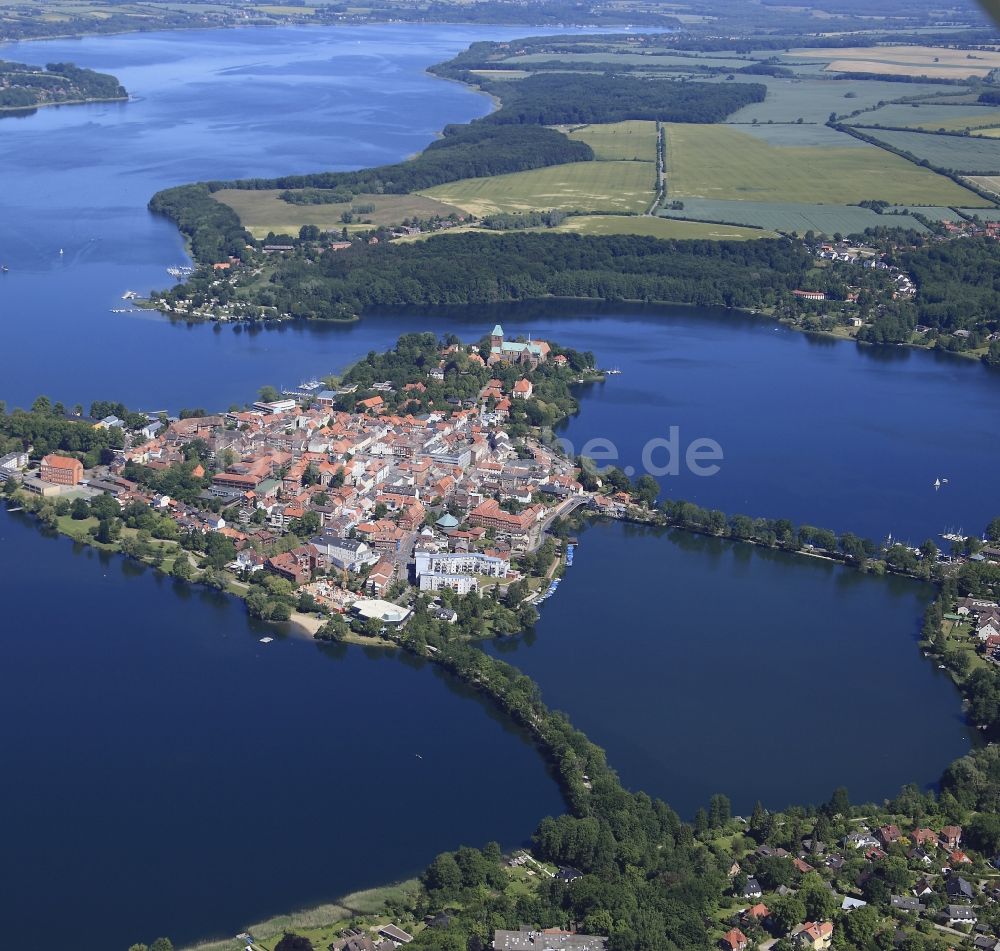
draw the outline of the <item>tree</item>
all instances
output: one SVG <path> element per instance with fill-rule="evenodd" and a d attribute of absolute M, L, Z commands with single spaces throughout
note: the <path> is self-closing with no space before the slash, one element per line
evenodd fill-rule
<path fill-rule="evenodd" d="M 190 580 L 193 576 L 193 569 L 190 563 L 187 553 L 183 551 L 179 551 L 175 558 L 170 571 L 171 576 L 180 580 Z"/>
<path fill-rule="evenodd" d="M 831 918 L 840 905 L 836 896 L 826 885 L 817 873 L 808 873 L 803 878 L 797 896 L 804 904 L 808 918 L 815 921 L 824 920 Z"/>
<path fill-rule="evenodd" d="M 285 932 L 284 936 L 275 946 L 274 951 L 314 951 L 314 946 L 310 940 L 306 937 L 289 932 Z"/>
<path fill-rule="evenodd" d="M 281 395 L 275 387 L 269 385 L 265 385 L 260 389 L 259 393 L 260 401 L 268 403 L 275 402 L 281 399 Z"/>
<path fill-rule="evenodd" d="M 731 806 L 729 798 L 722 794 L 716 794 L 711 797 L 709 811 L 709 826 L 714 829 L 718 829 L 724 827 L 731 820 Z"/>
<path fill-rule="evenodd" d="M 991 519 L 986 529 L 986 538 L 991 542 L 995 543 L 1000 542 L 1000 516 Z"/>
<path fill-rule="evenodd" d="M 839 815 L 845 817 L 849 817 L 851 813 L 851 807 L 847 788 L 842 786 L 835 789 L 826 808 L 827 813 L 832 817 Z"/>
<path fill-rule="evenodd" d="M 435 858 L 425 871 L 422 877 L 423 883 L 429 891 L 442 893 L 442 897 L 453 897 L 460 889 L 462 885 L 462 872 L 453 853 L 442 853 Z"/>
<path fill-rule="evenodd" d="M 149 951 L 173 951 L 174 946 L 169 938 L 161 937 L 155 940 L 150 946 Z"/>
<path fill-rule="evenodd" d="M 769 906 L 770 916 L 775 927 L 781 934 L 786 934 L 798 924 L 802 923 L 806 918 L 806 910 L 804 902 L 795 895 L 778 896 Z"/>
<path fill-rule="evenodd" d="M 70 511 L 72 519 L 77 520 L 86 520 L 90 515 L 90 507 L 86 500 L 78 497 L 74 499 Z"/>

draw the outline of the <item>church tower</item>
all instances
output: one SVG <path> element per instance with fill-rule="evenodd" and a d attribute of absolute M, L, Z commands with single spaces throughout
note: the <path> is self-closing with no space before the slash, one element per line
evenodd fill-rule
<path fill-rule="evenodd" d="M 490 342 L 491 350 L 498 351 L 501 349 L 504 341 L 504 332 L 501 325 L 496 324 L 490 336 Z"/>

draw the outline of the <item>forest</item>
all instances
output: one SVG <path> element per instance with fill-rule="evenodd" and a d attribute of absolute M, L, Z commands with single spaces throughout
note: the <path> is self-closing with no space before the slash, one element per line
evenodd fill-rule
<path fill-rule="evenodd" d="M 500 128 L 474 123 L 467 125 L 455 124 L 446 126 L 441 137 L 429 144 L 425 150 L 410 160 L 390 165 L 345 172 L 328 172 L 268 179 L 249 179 L 226 183 L 212 183 L 209 188 L 276 189 L 331 189 L 340 194 L 331 201 L 339 202 L 361 193 L 381 193 L 402 194 L 444 183 L 472 177 L 484 177 L 566 163 L 592 160 L 594 156 L 589 146 L 582 142 L 572 140 L 556 130 L 544 128 Z M 290 194 L 285 200 L 296 200 Z"/>
<path fill-rule="evenodd" d="M 77 101 L 127 99 L 128 93 L 115 76 L 77 67 L 71 63 L 49 63 L 44 68 L 0 60 L 0 109 L 30 108 L 41 105 Z"/>
<path fill-rule="evenodd" d="M 626 120 L 653 120 L 684 123 L 718 123 L 743 106 L 764 101 L 767 86 L 757 83 L 721 84 L 640 79 L 628 76 L 598 75 L 557 72 L 532 75 L 513 83 L 490 81 L 480 83 L 483 89 L 502 98 L 503 106 L 476 123 L 558 125 L 592 123 L 611 123 Z"/>
<path fill-rule="evenodd" d="M 752 242 L 667 241 L 635 236 L 587 236 L 509 232 L 498 234 L 454 234 L 409 244 L 356 245 L 346 251 L 322 255 L 314 264 L 297 255 L 277 263 L 266 287 L 254 287 L 254 302 L 300 318 L 346 319 L 374 307 L 400 305 L 479 304 L 550 297 L 682 302 L 708 306 L 763 307 L 790 297 L 790 292 L 800 284 L 812 260 L 803 246 L 783 240 L 760 240 Z M 199 290 L 193 282 L 187 291 Z"/>

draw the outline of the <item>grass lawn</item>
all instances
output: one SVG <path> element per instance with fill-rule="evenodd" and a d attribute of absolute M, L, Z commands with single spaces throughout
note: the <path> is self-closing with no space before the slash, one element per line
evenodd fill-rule
<path fill-rule="evenodd" d="M 763 229 L 647 216 L 575 216 L 565 220 L 556 230 L 583 234 L 604 235 L 633 234 L 668 239 L 692 239 L 741 240 L 776 236 L 774 232 Z"/>
<path fill-rule="evenodd" d="M 657 145 L 656 123 L 652 121 L 630 120 L 616 123 L 588 125 L 574 128 L 560 127 L 570 138 L 584 142 L 592 148 L 597 159 L 603 161 L 620 161 L 637 160 L 655 162 Z"/>
<path fill-rule="evenodd" d="M 362 918 L 372 922 L 384 923 L 389 920 L 379 915 L 387 899 L 400 897 L 415 890 L 416 880 L 409 880 L 400 883 L 359 892 L 340 899 L 336 902 L 274 918 L 249 926 L 247 930 L 256 938 L 258 946 L 270 951 L 281 938 L 286 929 L 310 938 L 315 948 L 326 948 L 354 918 Z M 244 943 L 231 939 L 201 944 L 188 951 L 243 951 Z"/>
<path fill-rule="evenodd" d="M 597 161 L 566 164 L 485 178 L 467 179 L 434 187 L 421 193 L 426 197 L 455 206 L 476 215 L 498 212 L 521 212 L 537 210 L 636 212 L 645 210 L 653 200 L 655 185 L 655 166 L 653 162 L 617 161 Z"/>
<path fill-rule="evenodd" d="M 413 217 L 427 218 L 434 215 L 447 216 L 453 213 L 460 213 L 460 209 L 416 194 L 406 195 L 358 195 L 350 202 L 335 204 L 303 205 L 289 203 L 278 197 L 283 190 L 258 190 L 224 189 L 215 193 L 214 197 L 235 210 L 244 226 L 257 238 L 264 238 L 270 230 L 276 233 L 297 234 L 302 225 L 313 224 L 324 230 L 339 232 L 344 226 L 340 215 L 358 206 L 374 204 L 376 210 L 356 216 L 372 224 L 355 223 L 345 226 L 350 230 L 370 230 L 373 225 L 393 226 Z"/>
<path fill-rule="evenodd" d="M 667 198 L 751 199 L 760 202 L 797 202 L 831 204 L 851 204 L 867 199 L 880 199 L 895 203 L 951 206 L 969 203 L 969 192 L 944 177 L 876 147 L 854 148 L 777 147 L 727 125 L 667 124 L 666 129 L 667 174 Z"/>

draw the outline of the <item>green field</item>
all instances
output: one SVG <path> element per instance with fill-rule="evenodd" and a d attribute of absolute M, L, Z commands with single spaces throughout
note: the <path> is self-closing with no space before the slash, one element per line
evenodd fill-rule
<path fill-rule="evenodd" d="M 650 162 L 656 162 L 657 138 L 656 123 L 652 121 L 631 120 L 617 123 L 588 125 L 571 129 L 565 126 L 561 128 L 570 138 L 584 142 L 592 148 L 597 159 L 601 161 L 621 161 L 638 160 Z"/>
<path fill-rule="evenodd" d="M 639 212 L 648 209 L 655 195 L 655 165 L 651 162 L 621 161 L 595 161 L 573 163 L 486 178 L 468 179 L 436 186 L 420 193 L 429 198 L 455 206 L 478 216 L 494 212 L 520 212 L 536 210 L 553 210 L 592 212 Z"/>
<path fill-rule="evenodd" d="M 801 235 L 811 230 L 828 235 L 861 233 L 867 228 L 896 226 L 922 231 L 927 230 L 912 217 L 888 214 L 880 215 L 869 209 L 853 206 L 824 205 L 811 203 L 767 202 L 740 200 L 684 199 L 684 210 L 663 210 L 659 213 L 665 217 L 681 217 L 733 223 L 788 233 L 795 232 Z"/>
<path fill-rule="evenodd" d="M 767 202 L 802 202 L 814 204 L 851 204 L 874 197 L 895 203 L 939 205 L 974 204 L 968 191 L 946 178 L 875 147 L 847 148 L 775 147 L 747 133 L 725 125 L 666 124 L 667 198 L 746 199 Z"/>
<path fill-rule="evenodd" d="M 794 79 L 746 75 L 737 77 L 737 81 L 765 82 L 768 91 L 764 102 L 746 106 L 731 115 L 728 122 L 793 122 L 800 117 L 805 122 L 825 123 L 832 112 L 841 115 L 905 97 L 941 95 L 946 90 L 954 95 L 963 91 L 968 87 L 950 88 L 928 83 L 904 83 L 875 80 L 837 80 L 825 78 Z"/>
<path fill-rule="evenodd" d="M 258 190 L 226 189 L 215 192 L 214 197 L 235 210 L 244 226 L 258 239 L 272 232 L 279 234 L 297 234 L 302 225 L 316 225 L 322 230 L 339 232 L 345 227 L 349 230 L 370 230 L 375 226 L 398 226 L 405 218 L 427 218 L 437 215 L 445 217 L 453 213 L 461 214 L 461 209 L 418 195 L 358 195 L 350 203 L 307 205 L 292 204 L 279 198 L 283 190 Z M 359 220 L 346 226 L 340 216 L 354 207 L 375 204 L 375 211 L 356 216 Z"/>
<path fill-rule="evenodd" d="M 865 133 L 896 148 L 906 151 L 940 168 L 951 169 L 973 175 L 989 175 L 1000 171 L 1000 141 L 982 136 L 937 135 L 932 133 L 891 131 L 865 129 Z M 951 205 L 955 203 L 951 200 L 939 203 Z"/>
<path fill-rule="evenodd" d="M 575 216 L 568 218 L 554 230 L 589 235 L 608 235 L 631 234 L 667 239 L 745 240 L 749 239 L 775 237 L 775 232 L 756 228 L 714 224 L 706 222 L 680 220 L 662 217 L 642 216 L 618 216 Z"/>
<path fill-rule="evenodd" d="M 906 104 L 902 103 L 891 103 L 851 119 L 849 124 L 864 126 L 876 125 L 902 127 L 934 131 L 940 130 L 955 131 L 1000 125 L 1000 107 L 984 105 L 944 105 L 937 103 Z"/>
<path fill-rule="evenodd" d="M 599 52 L 581 52 L 535 53 L 509 57 L 501 61 L 505 65 L 530 67 L 535 64 L 557 61 L 571 69 L 576 64 L 607 63 L 610 68 L 625 66 L 647 66 L 653 68 L 697 67 L 740 68 L 753 62 L 752 57 L 726 56 L 694 51 L 690 53 L 676 52 L 661 53 L 655 52 L 646 53 L 603 51 Z"/>

